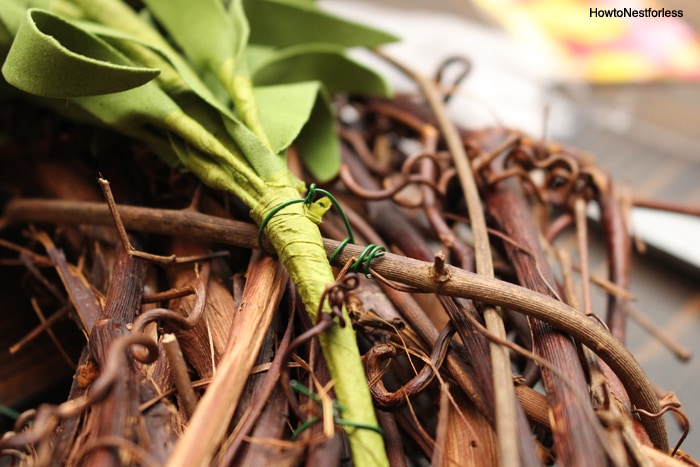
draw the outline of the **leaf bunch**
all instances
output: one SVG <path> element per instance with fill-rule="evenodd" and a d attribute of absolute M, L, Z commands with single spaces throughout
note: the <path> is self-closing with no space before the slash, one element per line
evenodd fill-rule
<path fill-rule="evenodd" d="M 196 172 L 205 183 L 241 194 L 255 189 L 255 176 L 265 181 L 286 168 L 284 152 L 295 139 L 304 163 L 313 176 L 322 182 L 336 176 L 340 159 L 329 99 L 331 93 L 347 92 L 389 93 L 387 86 L 380 76 L 347 57 L 344 50 L 350 46 L 374 46 L 394 39 L 389 35 L 325 14 L 311 2 L 295 0 L 233 1 L 227 6 L 216 0 L 198 2 L 151 0 L 138 13 L 119 0 L 51 2 L 49 9 L 36 8 L 32 1 L 4 0 L 0 20 L 0 46 L 8 52 L 1 72 L 9 84 L 25 92 L 41 98 L 42 102 L 69 116 L 107 126 L 149 142 L 168 163 Z M 225 182 L 226 178 L 237 178 L 235 185 Z"/>

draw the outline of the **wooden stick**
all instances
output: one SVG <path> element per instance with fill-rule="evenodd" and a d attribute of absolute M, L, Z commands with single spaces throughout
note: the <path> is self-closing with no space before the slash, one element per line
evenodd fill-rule
<path fill-rule="evenodd" d="M 189 376 L 186 363 L 175 334 L 164 334 L 161 340 L 170 368 L 173 381 L 176 387 L 184 408 L 186 414 L 188 418 L 192 415 L 197 404 L 197 397 L 192 387 L 192 383 Z"/>
<path fill-rule="evenodd" d="M 248 278 L 241 307 L 235 316 L 229 345 L 208 388 L 201 399 L 185 432 L 175 447 L 167 465 L 171 467 L 186 467 L 200 465 L 209 465 L 217 448 L 223 440 L 250 371 L 254 365 L 257 353 L 286 286 L 288 275 L 280 263 L 270 257 L 262 257 L 258 254 L 253 256 L 248 271 Z"/>
<path fill-rule="evenodd" d="M 506 282 L 474 274 L 449 265 L 450 278 L 438 283 L 431 278 L 434 264 L 388 253 L 372 261 L 372 268 L 388 279 L 417 288 L 421 291 L 468 298 L 499 306 L 540 319 L 565 332 L 590 348 L 612 368 L 626 387 L 635 406 L 656 414 L 661 408 L 648 378 L 628 349 L 598 324 L 561 302 L 537 292 Z M 131 229 L 174 236 L 186 236 L 207 239 L 246 248 L 257 248 L 257 227 L 251 224 L 216 217 L 190 211 L 180 211 L 124 206 L 118 206 L 119 211 L 126 227 Z M 91 224 L 110 225 L 113 221 L 108 209 L 104 204 L 69 201 L 37 200 L 11 200 L 6 206 L 5 217 L 8 222 L 38 222 L 84 224 L 88 219 Z M 664 451 L 669 448 L 664 418 L 641 417 L 655 446 Z M 348 245 L 335 258 L 334 265 L 341 266 L 351 259 L 359 257 L 363 250 L 362 246 Z M 324 246 L 328 255 L 332 255 L 340 242 L 324 239 Z"/>
<path fill-rule="evenodd" d="M 482 202 L 479 193 L 468 157 L 457 128 L 449 116 L 436 84 L 432 81 L 386 55 L 378 53 L 386 60 L 414 80 L 418 85 L 435 116 L 444 139 L 451 154 L 466 201 L 474 239 L 476 273 L 485 277 L 494 278 L 492 255 Z M 519 466 L 521 459 L 519 449 L 516 403 L 509 355 L 507 349 L 492 342 L 489 343 L 495 401 L 496 424 L 501 464 L 511 466 Z M 487 306 L 482 309 L 487 330 L 501 338 L 506 338 L 505 327 L 500 312 L 492 307 Z"/>

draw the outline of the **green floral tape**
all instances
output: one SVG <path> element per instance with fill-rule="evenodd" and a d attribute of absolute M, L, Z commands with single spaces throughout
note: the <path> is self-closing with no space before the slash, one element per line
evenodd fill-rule
<path fill-rule="evenodd" d="M 265 228 L 265 233 L 301 294 L 307 313 L 315 322 L 318 306 L 326 285 L 336 281 L 329 264 L 318 227 L 308 216 L 308 208 L 302 203 L 294 203 L 286 206 L 269 219 Z M 324 356 L 335 384 L 334 388 L 338 401 L 346 408 L 343 414 L 344 419 L 359 425 L 378 426 L 375 415 L 354 331 L 351 326 L 341 327 L 336 324 L 330 330 L 319 337 Z M 359 466 L 388 466 L 382 435 L 374 431 L 352 426 L 344 426 L 350 438 L 354 463 Z M 300 197 L 298 191 L 293 188 L 288 174 L 283 174 L 268 183 L 270 189 L 252 213 L 254 219 L 259 225 L 268 213 L 283 203 Z M 351 323 L 347 311 L 343 310 L 346 322 Z"/>

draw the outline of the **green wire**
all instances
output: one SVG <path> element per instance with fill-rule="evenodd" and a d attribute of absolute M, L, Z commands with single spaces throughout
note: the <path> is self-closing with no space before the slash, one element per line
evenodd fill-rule
<path fill-rule="evenodd" d="M 314 393 L 308 388 L 298 381 L 293 379 L 289 383 L 292 389 L 310 398 L 315 402 L 320 403 L 321 401 L 318 395 Z"/>
<path fill-rule="evenodd" d="M 336 207 L 344 222 L 348 235 L 348 237 L 342 241 L 330 258 L 330 261 L 333 262 L 337 256 L 348 243 L 354 243 L 354 237 L 349 220 L 343 210 L 336 198 L 329 192 L 325 189 L 317 188 L 315 184 L 311 184 L 305 197 L 299 199 L 291 200 L 281 203 L 270 211 L 265 217 L 260 224 L 257 238 L 260 249 L 266 254 L 271 255 L 263 246 L 263 240 L 264 230 L 271 218 L 281 210 L 293 204 L 302 203 L 308 205 L 312 203 L 318 194 L 328 197 L 333 205 Z"/>
<path fill-rule="evenodd" d="M 350 267 L 350 271 L 357 272 L 360 267 L 364 266 L 363 273 L 368 277 L 370 277 L 370 269 L 371 261 L 376 258 L 383 256 L 386 250 L 384 246 L 373 244 L 368 244 L 362 252 L 359 257 Z"/>
<path fill-rule="evenodd" d="M 340 243 L 332 255 L 330 257 L 328 262 L 333 263 L 338 255 L 341 253 L 344 248 L 348 243 L 352 243 L 350 237 L 347 237 Z"/>
<path fill-rule="evenodd" d="M 339 412 L 345 409 L 341 404 L 336 401 L 332 401 L 333 413 L 333 417 L 334 423 L 338 425 L 349 426 L 361 429 L 366 429 L 374 431 L 380 434 L 384 434 L 381 427 L 345 420 L 340 416 Z M 291 380 L 289 384 L 292 389 L 308 397 L 320 406 L 321 406 L 321 400 L 319 396 L 306 387 L 301 383 L 295 380 Z M 300 425 L 293 433 L 291 437 L 292 441 L 296 440 L 302 432 L 322 419 L 318 416 L 314 416 Z"/>
<path fill-rule="evenodd" d="M 259 227 L 257 239 L 259 247 L 263 252 L 269 256 L 272 256 L 271 253 L 266 250 L 263 244 L 262 238 L 264 233 L 264 230 L 270 219 L 281 210 L 288 206 L 302 202 L 305 202 L 305 199 L 296 199 L 284 202 L 280 204 L 271 210 L 266 216 L 261 223 Z"/>
<path fill-rule="evenodd" d="M 0 414 L 8 417 L 15 420 L 20 417 L 21 414 L 13 409 L 4 405 L 0 405 Z"/>
<path fill-rule="evenodd" d="M 355 428 L 372 430 L 382 435 L 384 434 L 383 429 L 380 427 L 372 425 L 354 422 L 342 419 L 343 418 L 335 418 L 334 421 L 337 425 L 350 426 Z"/>
<path fill-rule="evenodd" d="M 315 416 L 300 425 L 292 434 L 291 436 L 291 440 L 294 441 L 300 436 L 302 432 L 320 420 L 320 417 L 316 416 Z"/>

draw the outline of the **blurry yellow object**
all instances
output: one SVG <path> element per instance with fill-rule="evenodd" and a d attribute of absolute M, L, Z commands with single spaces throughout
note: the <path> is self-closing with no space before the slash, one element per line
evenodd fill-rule
<path fill-rule="evenodd" d="M 689 42 L 675 49 L 669 53 L 669 60 L 674 66 L 680 70 L 685 70 L 691 74 L 693 70 L 697 70 L 697 65 L 700 60 L 700 43 L 694 42 L 693 43 Z"/>
<path fill-rule="evenodd" d="M 602 51 L 592 56 L 588 59 L 586 74 L 591 81 L 601 82 L 601 81 L 614 83 L 616 79 L 620 82 L 628 82 L 627 77 L 634 77 L 635 80 L 648 80 L 656 77 L 653 70 L 654 64 L 643 56 L 623 52 L 615 51 L 606 52 Z"/>
<path fill-rule="evenodd" d="M 540 0 L 542 1 L 523 2 L 521 8 L 524 15 L 537 23 L 555 40 L 573 41 L 585 45 L 592 45 L 598 43 L 602 43 L 614 40 L 625 32 L 626 28 L 624 21 L 619 21 L 612 17 L 610 21 L 592 21 L 588 14 L 590 6 L 586 1 L 566 0 Z"/>
<path fill-rule="evenodd" d="M 526 42 L 543 44 L 560 55 L 562 76 L 600 83 L 616 83 L 671 79 L 700 80 L 700 42 L 697 36 L 682 19 L 683 11 L 658 5 L 649 0 L 599 0 L 594 2 L 582 0 L 474 0 L 476 4 L 492 16 L 517 38 Z"/>

